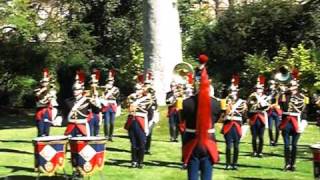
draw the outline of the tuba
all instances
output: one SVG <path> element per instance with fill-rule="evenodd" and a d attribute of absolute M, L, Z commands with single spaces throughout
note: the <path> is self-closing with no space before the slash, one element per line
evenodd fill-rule
<path fill-rule="evenodd" d="M 187 84 L 189 80 L 189 77 L 188 77 L 190 74 L 193 75 L 194 71 L 193 67 L 189 63 L 183 62 L 176 65 L 175 66 L 173 70 L 173 81 L 174 81 L 180 84 Z"/>
<path fill-rule="evenodd" d="M 275 81 L 279 83 L 280 84 L 288 84 L 292 78 L 290 69 L 289 68 L 287 65 L 283 65 L 277 69 L 277 72 L 274 76 Z"/>

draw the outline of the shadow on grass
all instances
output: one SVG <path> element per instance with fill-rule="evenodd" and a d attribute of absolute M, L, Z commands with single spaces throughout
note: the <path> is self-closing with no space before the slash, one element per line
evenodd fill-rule
<path fill-rule="evenodd" d="M 114 152 L 118 152 L 131 153 L 131 151 L 125 149 L 121 149 L 112 147 L 106 147 L 106 151 L 108 152 L 109 151 Z"/>
<path fill-rule="evenodd" d="M 0 147 L 0 152 L 12 153 L 23 154 L 33 154 L 33 153 L 25 151 L 13 149 L 7 149 L 5 148 L 1 149 Z"/>
<path fill-rule="evenodd" d="M 261 178 L 247 177 L 243 177 L 231 176 L 234 178 L 244 180 L 278 180 L 278 178 Z"/>
<path fill-rule="evenodd" d="M 156 167 L 162 167 L 171 168 L 180 169 L 182 164 L 178 162 L 162 161 L 156 160 L 152 160 L 150 161 L 146 161 L 143 163 L 145 166 Z M 125 167 L 130 168 L 131 166 L 131 162 L 130 160 L 116 159 L 109 159 L 109 161 L 106 161 L 105 164 L 107 166 L 114 166 Z"/>
<path fill-rule="evenodd" d="M 38 178 L 35 176 L 18 175 L 17 175 L 13 176 L 1 177 L 0 180 L 34 180 Z M 65 180 L 68 178 L 64 178 L 63 176 L 50 176 L 52 177 L 46 176 L 41 176 L 37 179 L 40 180 Z"/>
<path fill-rule="evenodd" d="M 0 119 L 0 130 L 3 129 L 17 129 L 26 128 L 35 127 L 35 123 L 32 116 L 24 115 L 9 115 L 11 114 L 3 116 Z"/>
<path fill-rule="evenodd" d="M 32 140 L 1 140 L 0 138 L 0 142 L 5 143 L 32 143 Z"/>
<path fill-rule="evenodd" d="M 17 166 L 1 166 L 8 169 L 11 169 L 11 173 L 14 173 L 19 171 L 34 172 L 35 172 L 34 169 L 34 168 L 23 167 Z"/>
<path fill-rule="evenodd" d="M 125 139 L 129 139 L 129 136 L 127 135 L 113 135 L 113 137 L 115 137 Z"/>
<path fill-rule="evenodd" d="M 280 168 L 262 166 L 258 165 L 253 165 L 245 164 L 239 163 L 241 164 L 238 164 L 239 169 L 241 172 L 241 168 L 249 168 L 260 169 L 264 169 L 277 170 L 282 171 L 283 169 L 279 167 Z M 213 168 L 217 169 L 224 169 L 224 168 L 226 164 L 224 163 L 219 163 L 217 164 L 221 166 L 219 167 L 220 166 L 216 166 Z M 221 167 L 222 165 L 224 167 L 222 168 Z"/>

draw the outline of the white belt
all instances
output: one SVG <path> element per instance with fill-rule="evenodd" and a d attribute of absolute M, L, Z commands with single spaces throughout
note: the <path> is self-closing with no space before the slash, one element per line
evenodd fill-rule
<path fill-rule="evenodd" d="M 44 122 L 51 122 L 51 120 L 50 120 L 46 118 L 45 117 Z"/>
<path fill-rule="evenodd" d="M 242 121 L 242 117 L 240 116 L 226 116 L 226 119 L 229 120 Z"/>
<path fill-rule="evenodd" d="M 283 112 L 283 115 L 296 116 L 297 117 L 301 115 L 301 113 L 293 112 Z"/>
<path fill-rule="evenodd" d="M 87 119 L 70 119 L 68 122 L 70 123 L 81 124 L 87 123 Z"/>
<path fill-rule="evenodd" d="M 197 132 L 196 131 L 196 129 L 192 129 L 186 128 L 186 132 L 193 133 Z M 210 130 L 209 128 L 208 133 L 215 133 L 215 129 L 213 128 L 211 129 Z"/>
<path fill-rule="evenodd" d="M 142 117 L 146 117 L 147 115 L 147 113 L 139 112 L 132 112 L 134 113 L 130 113 L 130 115 Z"/>
<path fill-rule="evenodd" d="M 110 104 L 117 104 L 116 101 L 117 100 L 107 100 L 107 103 Z"/>

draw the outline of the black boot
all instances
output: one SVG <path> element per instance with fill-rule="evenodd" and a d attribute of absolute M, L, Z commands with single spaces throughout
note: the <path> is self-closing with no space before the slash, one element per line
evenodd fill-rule
<path fill-rule="evenodd" d="M 239 152 L 239 147 L 235 147 L 234 150 L 233 160 L 232 167 L 233 170 L 238 170 L 238 162 L 237 164 Z"/>
<path fill-rule="evenodd" d="M 131 167 L 134 168 L 136 168 L 138 164 L 138 155 L 137 157 L 138 150 L 135 148 L 131 147 L 131 155 L 132 163 Z"/>
<path fill-rule="evenodd" d="M 110 131 L 108 136 L 108 140 L 110 141 L 114 141 L 112 140 L 114 128 L 114 124 L 110 124 Z"/>
<path fill-rule="evenodd" d="M 274 146 L 277 146 L 279 135 L 280 130 L 278 129 L 280 128 L 276 127 L 275 137 Z"/>
<path fill-rule="evenodd" d="M 144 153 L 145 149 L 144 148 L 140 148 L 139 150 L 138 148 L 138 168 L 143 168 Z"/>
<path fill-rule="evenodd" d="M 231 164 L 231 148 L 226 148 L 226 163 L 225 170 L 229 170 L 232 169 Z"/>
<path fill-rule="evenodd" d="M 151 155 L 149 154 L 151 154 L 150 149 L 152 137 L 152 134 L 149 134 L 147 137 L 146 141 L 145 150 L 145 154 Z"/>
<path fill-rule="evenodd" d="M 262 150 L 263 152 L 263 148 L 264 140 L 262 136 L 261 138 L 259 138 L 258 154 L 258 157 L 262 158 L 263 155 Z"/>
<path fill-rule="evenodd" d="M 252 138 L 252 146 L 253 152 L 252 156 L 255 157 L 258 155 L 257 151 L 257 147 L 256 138 Z"/>
<path fill-rule="evenodd" d="M 275 140 L 274 142 L 273 136 L 272 129 L 270 126 L 268 132 L 269 130 L 269 134 L 270 146 L 274 146 Z"/>
<path fill-rule="evenodd" d="M 285 165 L 283 170 L 286 171 L 291 169 L 290 160 L 290 150 L 286 148 L 285 147 L 284 153 L 285 161 Z"/>
<path fill-rule="evenodd" d="M 110 125 L 106 124 L 104 126 L 104 135 L 107 139 L 109 136 L 109 126 Z"/>
<path fill-rule="evenodd" d="M 290 163 L 291 169 L 289 170 L 294 171 L 296 170 L 295 164 L 296 160 L 296 154 L 297 150 L 296 146 L 294 146 L 292 147 L 291 158 L 291 162 Z"/>

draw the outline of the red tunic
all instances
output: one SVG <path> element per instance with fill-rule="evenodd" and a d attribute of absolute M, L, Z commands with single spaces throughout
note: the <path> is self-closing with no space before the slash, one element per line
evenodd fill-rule
<path fill-rule="evenodd" d="M 130 127 L 133 121 L 137 121 L 140 126 L 144 131 L 145 129 L 145 127 L 144 118 L 139 116 L 135 116 L 129 115 L 126 123 L 124 128 L 127 130 L 129 130 Z"/>
<path fill-rule="evenodd" d="M 235 126 L 238 134 L 240 135 L 238 136 L 242 136 L 242 132 L 240 123 L 238 121 L 232 120 L 230 121 L 228 121 L 223 125 L 222 132 L 224 135 L 228 133 L 231 129 L 234 125 Z"/>
<path fill-rule="evenodd" d="M 299 128 L 298 127 L 298 118 L 295 116 L 291 116 L 289 115 L 287 116 L 282 120 L 280 124 L 280 128 L 281 130 L 285 129 L 285 128 L 288 122 L 289 123 L 291 121 L 293 125 L 295 132 L 297 133 Z"/>
<path fill-rule="evenodd" d="M 35 115 L 35 119 L 38 121 L 43 120 L 43 118 L 46 112 L 47 114 L 48 112 L 49 120 L 52 120 L 52 106 L 50 105 L 47 107 L 38 108 L 38 109 Z"/>
<path fill-rule="evenodd" d="M 254 115 L 250 117 L 250 124 L 251 126 L 254 125 L 257 120 L 260 120 L 263 124 L 267 123 L 264 121 L 266 121 L 265 117 L 263 113 L 255 113 Z"/>
<path fill-rule="evenodd" d="M 81 134 L 85 136 L 87 135 L 86 124 L 80 123 L 82 124 L 72 123 L 68 123 L 66 130 L 64 134 L 67 135 L 69 135 L 75 127 L 76 128 L 80 131 Z M 91 112 L 90 112 L 87 117 L 87 121 L 89 122 L 92 118 L 93 117 L 93 113 Z"/>

